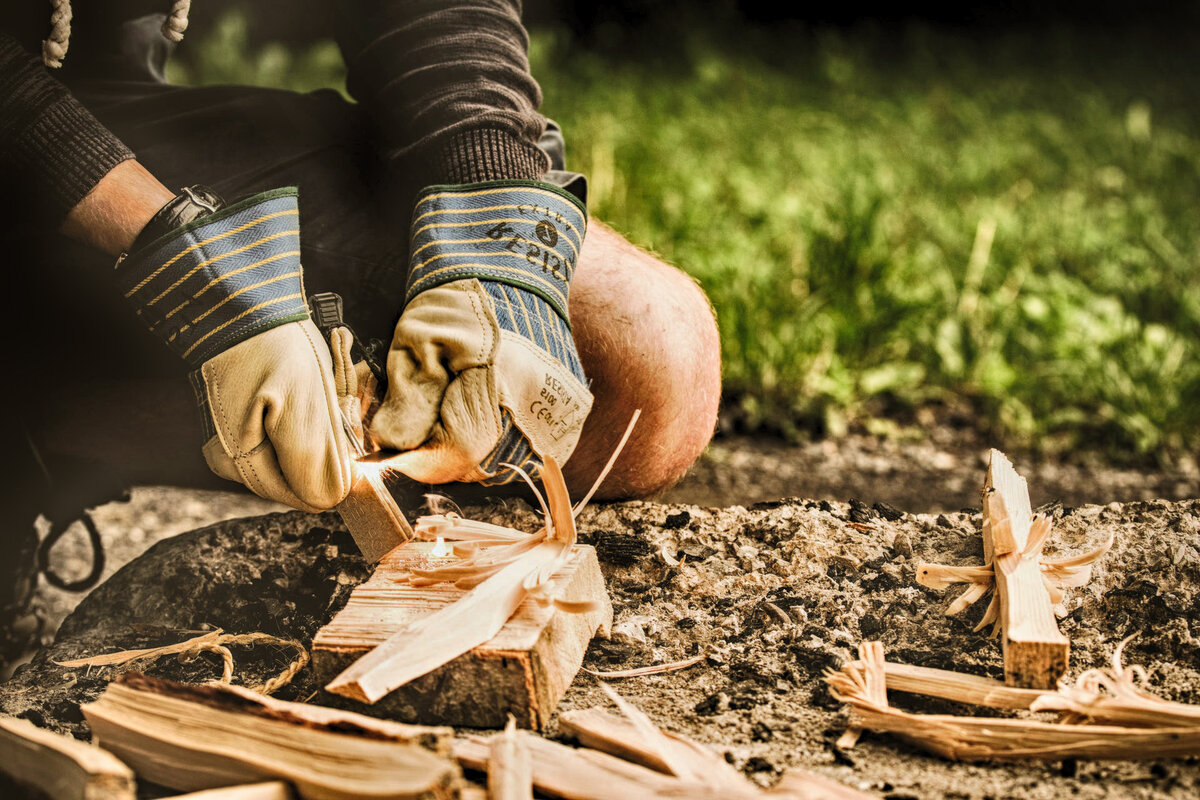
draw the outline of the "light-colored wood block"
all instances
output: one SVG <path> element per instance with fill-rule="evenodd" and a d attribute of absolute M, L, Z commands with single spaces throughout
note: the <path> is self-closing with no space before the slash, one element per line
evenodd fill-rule
<path fill-rule="evenodd" d="M 1040 544 L 1028 548 L 1033 518 L 1026 481 L 1017 474 L 1008 458 L 1001 452 L 993 449 L 990 454 L 988 471 L 983 491 L 983 539 L 985 559 L 993 564 L 996 590 L 999 598 L 999 611 L 1006 684 L 1023 687 L 1052 689 L 1067 670 L 1069 657 L 1069 641 L 1058 629 L 1050 596 L 1042 577 Z"/>
<path fill-rule="evenodd" d="M 568 602 L 601 601 L 600 609 L 575 615 L 526 598 L 501 630 L 486 643 L 394 691 L 372 705 L 361 705 L 360 712 L 412 722 L 486 728 L 503 728 L 510 713 L 522 728 L 543 728 L 578 671 L 591 638 L 599 629 L 611 626 L 612 610 L 593 547 L 578 544 L 548 586 L 549 595 Z M 388 553 L 368 580 L 354 590 L 345 608 L 313 638 L 313 664 L 317 679 L 324 684 L 407 624 L 453 603 L 467 593 L 449 584 L 415 587 L 402 579 L 411 568 L 425 568 L 442 563 L 430 554 L 433 542 L 410 542 Z"/>
<path fill-rule="evenodd" d="M 42 729 L 25 720 L 0 716 L 0 773 L 19 785 L 31 788 L 56 800 L 134 800 L 136 793 L 134 773 L 114 755 L 96 746 L 81 742 L 67 736 Z"/>
<path fill-rule="evenodd" d="M 374 564 L 394 548 L 414 538 L 413 530 L 383 480 L 382 470 L 375 464 L 356 465 L 356 481 L 349 494 L 335 509 L 341 517 L 366 560 Z"/>

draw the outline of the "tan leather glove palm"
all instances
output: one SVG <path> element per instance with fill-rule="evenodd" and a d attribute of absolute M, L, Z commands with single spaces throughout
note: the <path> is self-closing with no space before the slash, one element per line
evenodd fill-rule
<path fill-rule="evenodd" d="M 499 182 L 456 187 L 434 187 L 425 191 L 414 212 L 412 258 L 406 307 L 396 326 L 387 361 L 388 391 L 371 427 L 381 444 L 406 451 L 388 464 L 422 482 L 476 481 L 498 483 L 515 477 L 503 464 L 514 464 L 535 474 L 544 456 L 564 463 L 573 451 L 592 403 L 567 320 L 568 292 L 586 227 L 586 216 L 580 202 L 556 187 L 539 183 Z"/>
<path fill-rule="evenodd" d="M 311 320 L 277 326 L 240 343 L 205 362 L 201 369 L 203 389 L 215 431 L 202 451 L 210 469 L 223 478 L 241 482 L 258 495 L 307 511 L 322 511 L 340 503 L 352 486 L 349 445 L 344 431 L 334 383 L 334 368 L 328 348 Z"/>

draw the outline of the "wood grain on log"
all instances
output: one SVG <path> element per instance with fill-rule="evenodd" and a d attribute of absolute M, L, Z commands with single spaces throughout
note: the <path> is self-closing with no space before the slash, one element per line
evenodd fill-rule
<path fill-rule="evenodd" d="M 601 600 L 600 609 L 573 615 L 527 597 L 492 639 L 424 676 L 402 686 L 362 711 L 394 719 L 475 727 L 503 727 L 510 713 L 522 728 L 539 728 L 544 726 L 581 665 L 588 643 L 599 628 L 609 628 L 613 614 L 593 547 L 577 545 L 547 588 L 550 595 L 566 601 Z M 450 584 L 415 587 L 401 579 L 410 569 L 431 566 L 433 542 L 411 542 L 387 554 L 369 580 L 355 589 L 346 607 L 315 635 L 312 658 L 318 679 L 327 681 L 409 624 L 435 613 L 467 594 Z"/>

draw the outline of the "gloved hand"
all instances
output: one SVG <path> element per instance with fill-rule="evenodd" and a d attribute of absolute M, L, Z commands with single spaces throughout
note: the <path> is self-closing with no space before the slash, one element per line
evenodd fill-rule
<path fill-rule="evenodd" d="M 406 306 L 397 323 L 387 359 L 388 391 L 371 425 L 379 444 L 408 452 L 389 460 L 389 465 L 422 482 L 474 481 L 501 484 L 516 476 L 502 464 L 513 463 L 535 474 L 545 455 L 563 464 L 573 451 L 592 401 L 568 322 L 568 294 L 586 229 L 586 209 L 574 196 L 546 182 L 500 181 L 423 190 L 414 210 Z"/>
<path fill-rule="evenodd" d="M 310 317 L 304 295 L 299 250 L 299 221 L 296 189 L 288 188 L 262 193 L 210 214 L 195 208 L 181 195 L 176 210 L 165 206 L 117 267 L 117 282 L 144 323 L 195 369 L 191 377 L 206 425 L 205 459 L 216 475 L 243 483 L 258 495 L 307 511 L 321 511 L 341 502 L 351 487 L 350 453 L 339 410 L 330 351 Z M 212 197 L 200 207 L 213 209 Z M 186 193 L 195 200 L 197 188 Z"/>

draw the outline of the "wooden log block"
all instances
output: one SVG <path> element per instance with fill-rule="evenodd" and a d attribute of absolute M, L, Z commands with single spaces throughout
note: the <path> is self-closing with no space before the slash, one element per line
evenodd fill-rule
<path fill-rule="evenodd" d="M 1052 689 L 1068 669 L 1069 641 L 1058 629 L 1049 592 L 1042 578 L 1040 541 L 1030 547 L 1030 531 L 1033 521 L 1026 480 L 1017 474 L 1008 458 L 997 449 L 990 452 L 989 466 L 983 492 L 983 539 L 985 560 L 993 564 L 999 611 L 1006 684 L 1022 687 Z"/>
<path fill-rule="evenodd" d="M 383 471 L 379 465 L 371 463 L 355 463 L 356 480 L 349 494 L 336 508 L 366 560 L 374 564 L 392 549 L 414 538 L 413 530 L 383 480 Z"/>
<path fill-rule="evenodd" d="M 457 797 L 461 774 L 456 764 L 447 758 L 452 730 L 402 725 L 333 709 L 275 700 L 238 687 L 215 685 L 185 685 L 128 672 L 109 685 L 96 701 L 80 706 L 99 744 L 123 758 L 142 778 L 178 791 L 194 791 L 275 779 L 287 781 L 302 800 L 335 800 L 367 797 L 429 799 Z"/>
<path fill-rule="evenodd" d="M 570 614 L 527 598 L 498 633 L 485 644 L 397 689 L 372 705 L 360 707 L 364 713 L 411 722 L 501 729 L 510 713 L 521 728 L 543 728 L 579 669 L 586 649 L 596 630 L 610 627 L 613 613 L 593 547 L 576 545 L 563 568 L 554 575 L 548 589 L 550 595 L 569 602 L 601 601 L 601 609 L 579 614 Z M 427 568 L 440 562 L 429 555 L 433 542 L 410 542 L 386 555 L 370 579 L 355 589 L 343 610 L 314 637 L 313 664 L 318 682 L 327 682 L 408 623 L 437 611 L 462 597 L 466 592 L 449 584 L 415 587 L 400 579 L 410 568 Z"/>
<path fill-rule="evenodd" d="M 0 716 L 0 774 L 21 787 L 31 789 L 42 795 L 59 800 L 134 800 L 136 796 L 134 773 L 114 755 L 98 747 L 40 728 L 25 720 Z"/>

